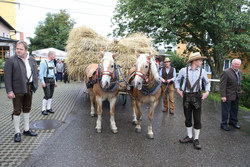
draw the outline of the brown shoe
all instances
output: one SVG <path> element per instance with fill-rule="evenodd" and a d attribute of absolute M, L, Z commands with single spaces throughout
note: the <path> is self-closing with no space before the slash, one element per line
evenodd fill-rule
<path fill-rule="evenodd" d="M 191 138 L 190 139 L 187 135 L 185 138 L 179 140 L 180 143 L 192 143 L 193 141 L 193 137 Z"/>
<path fill-rule="evenodd" d="M 164 107 L 163 112 L 167 112 L 168 110 L 169 109 L 165 108 Z"/>
<path fill-rule="evenodd" d="M 170 110 L 169 113 L 173 115 L 174 115 L 174 111 L 172 110 Z"/>
<path fill-rule="evenodd" d="M 197 139 L 196 138 L 193 142 L 194 147 L 195 149 L 200 150 L 201 149 L 201 145 L 199 144 L 199 140 Z"/>

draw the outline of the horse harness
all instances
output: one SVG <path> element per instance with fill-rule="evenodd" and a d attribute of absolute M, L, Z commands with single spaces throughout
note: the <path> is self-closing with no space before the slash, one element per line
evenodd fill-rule
<path fill-rule="evenodd" d="M 145 95 L 152 95 L 156 93 L 160 88 L 161 87 L 161 83 L 159 81 L 155 81 L 154 85 L 152 86 L 154 87 L 148 87 L 153 81 L 153 80 L 148 83 L 148 79 L 150 74 L 150 66 L 152 65 L 149 65 L 149 69 L 147 74 L 145 74 L 139 71 L 133 71 L 129 76 L 129 82 L 128 82 L 130 87 L 131 87 L 132 90 L 133 88 L 133 87 L 132 83 L 136 75 L 137 75 L 144 79 L 147 84 L 145 84 L 143 84 L 142 89 L 139 91 Z"/>
<path fill-rule="evenodd" d="M 91 77 L 89 79 L 86 85 L 88 89 L 89 88 L 93 88 L 94 84 L 98 83 L 103 91 L 108 92 L 112 92 L 116 90 L 119 84 L 118 85 L 119 79 L 119 75 L 118 70 L 116 66 L 116 63 L 114 67 L 115 67 L 115 72 L 107 71 L 101 71 L 101 67 L 98 63 L 98 67 Z M 111 85 L 107 88 L 103 88 L 100 82 L 101 82 L 101 78 L 103 75 L 107 75 L 111 76 L 112 80 Z M 95 75 L 95 79 L 91 79 L 94 77 Z"/>

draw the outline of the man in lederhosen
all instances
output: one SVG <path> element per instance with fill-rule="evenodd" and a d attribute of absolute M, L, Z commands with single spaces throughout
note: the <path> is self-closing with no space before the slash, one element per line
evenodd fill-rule
<path fill-rule="evenodd" d="M 35 92 L 38 87 L 37 64 L 34 58 L 27 54 L 28 50 L 28 46 L 25 41 L 19 40 L 16 45 L 16 54 L 8 59 L 5 64 L 4 71 L 5 72 L 4 76 L 5 86 L 8 98 L 12 99 L 13 105 L 14 110 L 12 116 L 14 124 L 15 131 L 14 140 L 16 142 L 21 142 L 21 135 L 19 127 L 20 125 L 20 115 L 23 111 L 24 121 L 24 128 L 23 135 L 30 136 L 37 136 L 37 133 L 33 132 L 29 127 L 29 121 L 30 113 L 32 102 L 32 98 L 33 92 Z"/>
<path fill-rule="evenodd" d="M 163 103 L 164 107 L 163 112 L 167 112 L 168 110 L 168 102 L 167 93 L 169 97 L 169 112 L 170 114 L 174 114 L 174 84 L 176 77 L 176 72 L 175 68 L 171 67 L 171 61 L 167 56 L 164 60 L 164 67 L 160 70 L 160 74 L 162 83 L 162 93 Z"/>
<path fill-rule="evenodd" d="M 55 75 L 55 69 L 54 60 L 56 56 L 56 53 L 52 51 L 51 50 L 48 54 L 48 59 L 41 61 L 39 69 L 39 78 L 42 84 L 43 89 L 45 94 L 42 103 L 42 114 L 44 115 L 48 115 L 48 113 L 54 113 L 51 106 L 53 94 L 54 92 L 54 87 L 58 87 L 57 86 Z"/>
<path fill-rule="evenodd" d="M 200 53 L 198 52 L 197 52 L 190 55 L 187 64 L 191 63 L 191 65 L 183 68 L 181 69 L 177 78 L 176 79 L 175 85 L 177 90 L 177 92 L 183 99 L 183 104 L 185 119 L 185 124 L 187 128 L 187 136 L 184 138 L 179 140 L 181 144 L 182 143 L 193 143 L 194 148 L 197 149 L 201 149 L 201 146 L 198 139 L 199 137 L 201 126 L 201 110 L 202 100 L 204 100 L 208 97 L 210 88 L 210 84 L 207 75 L 206 71 L 203 69 L 201 67 L 203 63 L 203 59 L 206 59 L 206 57 L 202 57 Z M 205 93 L 201 95 L 202 83 L 203 81 L 204 83 L 205 89 Z M 192 126 L 192 118 L 193 116 L 194 124 L 194 137 L 193 139 Z M 182 78 L 184 79 L 183 81 L 182 90 L 180 90 L 180 83 Z"/>

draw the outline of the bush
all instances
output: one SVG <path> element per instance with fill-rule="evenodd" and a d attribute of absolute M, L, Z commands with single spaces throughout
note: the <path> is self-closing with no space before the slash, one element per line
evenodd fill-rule
<path fill-rule="evenodd" d="M 250 71 L 249 71 L 245 73 L 244 72 L 241 84 L 242 88 L 242 94 L 240 98 L 240 105 L 247 107 L 245 108 L 250 108 L 250 102 L 249 104 L 250 100 Z"/>
<path fill-rule="evenodd" d="M 173 56 L 169 57 L 171 60 L 171 66 L 175 68 L 177 73 L 181 70 L 180 69 L 186 66 L 186 60 L 185 56 L 178 55 L 176 52 L 177 51 L 173 52 L 168 53 Z"/>

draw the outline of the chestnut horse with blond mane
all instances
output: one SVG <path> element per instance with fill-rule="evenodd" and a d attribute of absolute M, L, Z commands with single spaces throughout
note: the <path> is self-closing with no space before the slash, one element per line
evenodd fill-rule
<path fill-rule="evenodd" d="M 115 62 L 114 60 L 116 56 L 117 55 L 109 52 L 102 53 L 104 52 L 101 53 L 102 59 L 100 65 L 96 64 L 91 64 L 86 68 L 85 73 L 86 73 L 85 78 L 85 82 L 88 89 L 88 92 L 90 97 L 91 105 L 91 114 L 92 118 L 95 114 L 94 109 L 94 103 L 96 103 L 97 107 L 97 113 L 98 117 L 96 122 L 96 126 L 95 128 L 98 133 L 102 132 L 101 131 L 102 126 L 101 122 L 102 116 L 102 103 L 104 100 L 108 100 L 110 104 L 110 127 L 113 133 L 117 133 L 118 131 L 115 120 L 115 106 L 117 99 L 119 88 L 118 82 L 119 78 L 118 72 L 116 68 Z"/>
<path fill-rule="evenodd" d="M 146 103 L 151 105 L 150 106 L 150 111 L 148 117 L 149 121 L 148 126 L 148 130 L 147 135 L 149 139 L 153 139 L 154 137 L 152 127 L 152 122 L 154 114 L 155 109 L 157 106 L 159 102 L 161 95 L 161 86 L 160 79 L 153 55 L 145 54 L 140 54 L 136 53 L 137 57 L 137 59 L 135 67 L 131 68 L 130 71 L 130 76 L 127 80 L 130 85 L 129 91 L 131 102 L 134 114 L 133 115 L 133 121 L 136 125 L 135 130 L 136 128 L 136 132 L 141 132 L 141 119 L 140 119 L 142 115 L 141 109 L 141 105 Z"/>

